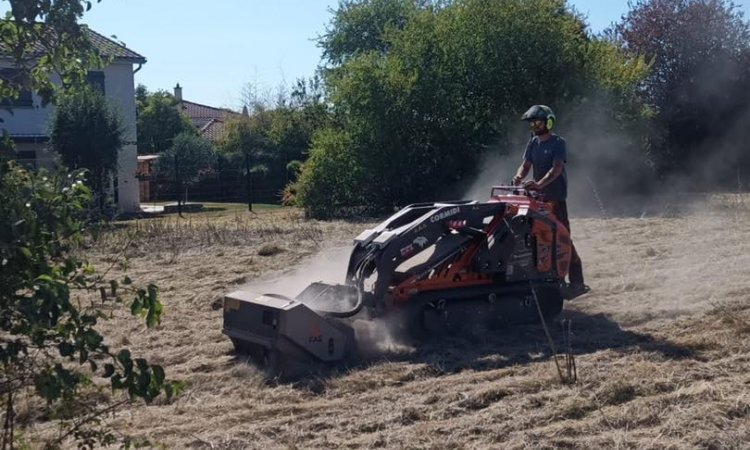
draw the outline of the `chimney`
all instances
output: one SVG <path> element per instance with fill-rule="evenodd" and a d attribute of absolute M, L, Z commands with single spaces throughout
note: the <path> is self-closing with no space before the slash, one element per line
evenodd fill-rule
<path fill-rule="evenodd" d="M 174 88 L 174 96 L 177 101 L 180 102 L 182 101 L 182 87 L 181 87 L 178 82 Z"/>

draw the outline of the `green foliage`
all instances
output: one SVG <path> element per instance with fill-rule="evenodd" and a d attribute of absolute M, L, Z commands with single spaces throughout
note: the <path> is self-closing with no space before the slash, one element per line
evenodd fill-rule
<path fill-rule="evenodd" d="M 412 0 L 363 0 L 342 2 L 327 33 L 320 41 L 329 64 L 324 73 L 337 127 L 347 132 L 331 133 L 317 143 L 300 179 L 301 198 L 310 211 L 324 211 L 331 205 L 321 194 L 336 177 L 336 192 L 358 192 L 338 197 L 344 202 L 366 199 L 368 206 L 380 209 L 437 198 L 450 188 L 474 176 L 480 157 L 490 148 L 502 147 L 517 123 L 517 117 L 533 103 L 546 103 L 563 113 L 593 96 L 608 96 L 616 101 L 604 113 L 614 116 L 640 117 L 644 112 L 633 93 L 648 67 L 643 60 L 628 56 L 609 42 L 591 38 L 586 32 L 585 23 L 561 0 L 487 2 L 479 0 L 462 0 L 435 2 Z M 347 169 L 363 175 L 342 177 L 343 160 L 355 165 Z M 340 171 L 332 174 L 310 173 L 322 170 Z"/>
<path fill-rule="evenodd" d="M 43 105 L 54 100 L 55 93 L 60 89 L 51 81 L 50 75 L 55 74 L 59 76 L 62 89 L 80 88 L 86 85 L 86 76 L 89 68 L 102 66 L 104 62 L 94 49 L 86 34 L 85 29 L 78 22 L 84 12 L 91 8 L 93 2 L 82 0 L 62 0 L 41 2 L 28 0 L 9 0 L 10 9 L 0 23 L 0 51 L 12 58 L 15 67 L 20 70 L 20 75 L 11 80 L 0 80 L 0 98 L 17 98 L 20 90 L 31 89 L 41 96 Z"/>
<path fill-rule="evenodd" d="M 291 161 L 304 159 L 304 155 L 309 147 L 315 131 L 326 126 L 330 120 L 328 108 L 323 99 L 321 81 L 317 76 L 308 80 L 298 79 L 290 95 L 282 95 L 272 108 L 256 104 L 250 115 L 235 118 L 227 122 L 225 135 L 220 145 L 221 153 L 231 159 L 242 158 L 249 153 L 252 160 L 271 166 L 276 165 L 282 168 Z"/>
<path fill-rule="evenodd" d="M 108 176 L 117 169 L 118 153 L 123 144 L 124 124 L 116 108 L 108 103 L 102 94 L 89 88 L 60 96 L 51 121 L 50 137 L 53 149 L 60 155 L 64 166 L 76 169 L 85 168 L 89 173 L 88 182 L 102 199 Z"/>
<path fill-rule="evenodd" d="M 290 182 L 295 182 L 299 172 L 300 162 L 306 159 L 315 131 L 327 126 L 331 121 L 328 105 L 324 102 L 321 81 L 317 76 L 308 80 L 299 79 L 289 95 L 280 95 L 273 107 L 255 104 L 251 115 L 236 117 L 226 122 L 224 136 L 218 147 L 224 162 L 219 170 L 244 173 L 247 182 L 260 189 L 281 193 Z M 292 192 L 287 190 L 282 199 L 289 204 L 294 202 Z M 255 178 L 256 174 L 264 174 Z"/>
<path fill-rule="evenodd" d="M 639 101 L 639 92 L 637 88 L 642 81 L 650 74 L 650 66 L 643 55 L 632 55 L 615 42 L 605 39 L 594 39 L 587 45 L 587 62 L 591 73 L 600 88 L 610 93 L 612 100 L 616 102 L 616 110 L 622 111 L 635 107 L 642 108 L 643 104 Z M 649 116 L 642 111 L 647 118 Z"/>
<path fill-rule="evenodd" d="M 349 59 L 371 51 L 386 53 L 390 46 L 385 36 L 387 30 L 392 28 L 401 29 L 406 25 L 411 15 L 422 5 L 426 5 L 432 2 L 426 1 L 392 0 L 375 0 L 364 2 L 353 0 L 340 1 L 339 6 L 327 32 L 320 39 L 320 44 L 323 49 L 323 57 L 332 63 L 338 65 Z"/>
<path fill-rule="evenodd" d="M 46 447 L 56 448 L 70 438 L 83 448 L 111 445 L 119 440 L 126 446 L 140 443 L 127 438 L 117 439 L 101 418 L 122 404 L 137 398 L 150 402 L 163 394 L 168 399 L 182 391 L 183 383 L 167 380 L 161 367 L 133 357 L 127 349 L 112 351 L 97 328 L 98 322 L 107 317 L 103 312 L 132 295 L 131 312 L 143 316 L 149 328 L 159 323 L 162 311 L 156 287 L 139 288 L 127 277 L 109 280 L 78 254 L 89 224 L 85 220 L 92 193 L 84 183 L 84 172 L 32 173 L 11 162 L 0 161 L 0 396 L 5 414 L 2 448 L 14 447 L 17 398 L 37 397 L 46 403 L 45 416 L 60 421 L 59 433 Z M 0 98 L 16 98 L 21 90 L 32 89 L 42 97 L 43 104 L 53 100 L 59 91 L 65 92 L 53 120 L 52 143 L 69 165 L 89 168 L 89 179 L 100 192 L 104 173 L 114 170 L 122 137 L 122 125 L 114 111 L 98 96 L 85 89 L 87 69 L 104 65 L 77 21 L 93 2 L 78 0 L 35 1 L 29 0 L 10 0 L 11 9 L 0 23 L 0 50 L 10 57 L 20 76 L 0 82 Z M 127 392 L 122 400 L 102 400 L 96 380 L 107 382 L 113 393 Z M 62 80 L 59 87 L 50 80 L 54 73 Z M 3 147 L 12 148 L 4 130 Z M 27 401 L 27 407 L 36 408 L 37 401 Z"/>
<path fill-rule="evenodd" d="M 149 99 L 150 94 L 146 86 L 139 83 L 136 87 L 135 91 L 135 95 L 136 107 L 137 115 L 140 115 L 146 106 Z"/>
<path fill-rule="evenodd" d="M 178 193 L 199 181 L 201 175 L 211 170 L 215 160 L 215 151 L 212 143 L 206 139 L 189 132 L 178 134 L 173 140 L 172 146 L 160 154 L 157 163 L 157 170 L 171 179 L 175 181 Z M 182 201 L 180 196 L 177 201 Z"/>
<path fill-rule="evenodd" d="M 219 147 L 222 154 L 231 160 L 243 161 L 246 157 L 255 162 L 263 159 L 271 145 L 270 135 L 274 132 L 278 134 L 282 132 L 284 127 L 273 123 L 274 111 L 261 111 L 252 116 L 242 116 L 231 119 L 225 125 L 225 133 Z"/>
<path fill-rule="evenodd" d="M 293 160 L 288 163 L 286 167 L 287 171 L 292 177 L 293 180 L 296 180 L 301 172 L 304 165 L 302 161 L 297 160 Z"/>
<path fill-rule="evenodd" d="M 158 162 L 158 169 L 172 178 L 180 178 L 182 183 L 186 185 L 190 185 L 196 182 L 201 174 L 210 168 L 214 160 L 214 149 L 212 143 L 204 138 L 188 133 L 183 133 L 176 136 L 171 147 L 164 152 L 161 153 Z"/>
<path fill-rule="evenodd" d="M 0 162 L 2 162 L 5 155 L 11 155 L 15 150 L 15 144 L 7 130 L 3 129 L 0 133 Z"/>
<path fill-rule="evenodd" d="M 655 124 L 659 131 L 651 137 L 651 157 L 661 173 L 675 172 L 696 174 L 709 165 L 713 168 L 706 176 L 709 183 L 715 186 L 717 179 L 730 178 L 735 182 L 740 167 L 750 170 L 750 157 L 734 141 L 736 135 L 743 133 L 750 115 L 750 25 L 743 17 L 742 11 L 729 0 L 643 0 L 636 2 L 612 34 L 631 53 L 643 55 L 652 62 L 652 70 L 642 84 L 643 99 L 656 111 Z"/>
<path fill-rule="evenodd" d="M 175 137 L 184 133 L 192 134 L 197 136 L 197 131 L 186 115 L 179 111 L 177 100 L 169 93 L 161 91 L 149 94 L 144 87 L 140 86 L 136 91 L 138 146 L 138 152 L 142 154 L 157 154 L 163 152 L 172 147 Z"/>
<path fill-rule="evenodd" d="M 108 280 L 75 251 L 83 241 L 86 224 L 83 217 L 91 197 L 81 172 L 31 173 L 11 162 L 0 165 L 0 330 L 0 397 L 6 401 L 6 410 L 13 411 L 14 397 L 30 391 L 46 402 L 48 411 L 52 418 L 60 419 L 63 431 L 53 447 L 72 435 L 78 438 L 110 440 L 112 436 L 105 431 L 90 430 L 99 416 L 123 401 L 104 406 L 100 400 L 89 405 L 85 392 L 95 389 L 94 378 L 108 381 L 112 390 L 128 393 L 125 402 L 139 397 L 150 403 L 162 394 L 169 398 L 180 391 L 182 384 L 166 380 L 163 369 L 131 355 L 127 348 L 115 352 L 97 329 L 98 322 L 107 317 L 102 309 L 121 302 L 131 295 L 131 311 L 144 317 L 149 328 L 159 323 L 162 311 L 156 287 L 137 288 L 129 278 Z M 5 423 L 6 429 L 14 421 L 10 417 Z"/>
<path fill-rule="evenodd" d="M 331 129 L 326 129 L 320 131 L 315 137 L 309 159 L 306 164 L 306 170 L 302 172 L 298 185 L 295 189 L 298 201 L 307 207 L 308 212 L 315 217 L 330 218 L 341 212 L 342 208 L 354 206 L 364 206 L 368 204 L 362 194 L 367 178 L 367 173 L 361 169 L 363 165 L 357 159 L 358 155 L 352 150 L 352 138 L 344 132 Z"/>

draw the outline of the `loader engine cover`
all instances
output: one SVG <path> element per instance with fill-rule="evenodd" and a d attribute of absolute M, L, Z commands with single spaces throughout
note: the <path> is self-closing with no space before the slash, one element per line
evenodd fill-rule
<path fill-rule="evenodd" d="M 355 345 L 354 332 L 348 325 L 333 318 L 324 317 L 301 302 L 284 296 L 268 294 L 257 297 L 245 291 L 236 291 L 225 296 L 223 316 L 224 320 L 223 333 L 231 338 L 237 352 L 247 354 L 263 364 L 274 364 L 280 354 L 289 362 L 303 363 L 317 361 L 324 362 L 341 361 L 353 352 Z"/>

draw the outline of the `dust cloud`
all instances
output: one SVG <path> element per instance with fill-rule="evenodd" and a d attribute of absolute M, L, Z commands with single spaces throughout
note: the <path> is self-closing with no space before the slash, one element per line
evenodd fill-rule
<path fill-rule="evenodd" d="M 282 272 L 270 274 L 262 279 L 256 280 L 242 286 L 241 290 L 255 294 L 259 296 L 268 293 L 280 294 L 291 298 L 295 297 L 313 282 L 320 281 L 333 284 L 344 283 L 351 247 L 337 246 L 332 246 L 312 256 L 290 270 Z"/>
<path fill-rule="evenodd" d="M 259 296 L 269 293 L 278 294 L 294 298 L 313 282 L 321 282 L 332 284 L 344 284 L 352 246 L 332 245 L 313 255 L 288 271 L 270 274 L 263 278 L 241 286 L 240 290 Z M 366 358 L 376 358 L 388 353 L 400 353 L 412 351 L 413 348 L 405 344 L 400 336 L 398 317 L 370 320 L 360 318 L 361 313 L 349 322 L 355 332 L 360 356 Z M 307 305 L 319 310 L 338 311 L 348 309 L 350 305 L 347 299 L 331 299 L 324 302 L 316 301 L 314 305 Z"/>
<path fill-rule="evenodd" d="M 553 131 L 566 139 L 568 155 L 566 170 L 568 181 L 568 200 L 569 210 L 573 216 L 604 218 L 618 216 L 636 217 L 662 215 L 665 211 L 672 213 L 675 207 L 684 203 L 680 189 L 675 189 L 676 185 L 657 185 L 653 168 L 648 164 L 644 130 L 634 127 L 627 129 L 611 118 L 611 108 L 605 99 L 593 97 L 573 108 L 551 106 L 556 111 L 558 120 Z M 522 161 L 523 152 L 530 137 L 526 123 L 519 120 L 508 138 L 488 151 L 480 165 L 479 173 L 461 197 L 483 201 L 489 197 L 491 186 L 509 183 Z"/>
<path fill-rule="evenodd" d="M 516 141 L 518 149 L 508 154 L 491 154 L 485 155 L 484 160 L 480 162 L 481 171 L 472 184 L 461 197 L 466 199 L 470 199 L 480 201 L 485 201 L 490 197 L 491 187 L 497 185 L 509 185 L 522 159 L 522 154 L 523 148 L 518 139 Z"/>

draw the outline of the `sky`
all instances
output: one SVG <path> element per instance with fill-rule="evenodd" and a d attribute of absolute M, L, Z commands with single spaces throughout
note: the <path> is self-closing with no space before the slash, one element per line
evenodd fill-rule
<path fill-rule="evenodd" d="M 243 87 L 251 83 L 261 93 L 275 92 L 282 85 L 290 86 L 297 78 L 312 76 L 321 61 L 321 52 L 314 39 L 324 34 L 339 0 L 100 0 L 84 17 L 83 22 L 101 34 L 112 37 L 148 59 L 135 76 L 135 81 L 145 85 L 150 91 L 161 90 L 171 91 L 177 82 L 183 87 L 183 99 L 218 107 L 241 108 Z M 587 16 L 590 27 L 595 33 L 618 21 L 627 10 L 628 0 L 571 0 L 570 4 Z M 747 12 L 750 0 L 737 0 L 736 4 Z"/>

